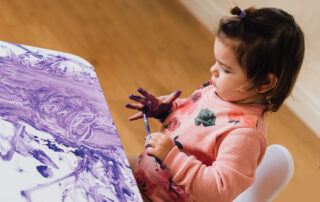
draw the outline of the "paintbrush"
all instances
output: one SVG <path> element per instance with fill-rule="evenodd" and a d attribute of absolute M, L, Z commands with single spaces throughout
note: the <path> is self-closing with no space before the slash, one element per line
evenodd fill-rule
<path fill-rule="evenodd" d="M 148 107 L 143 107 L 142 111 L 143 115 L 144 123 L 146 128 L 147 136 L 151 134 L 149 124 L 147 119 L 146 112 L 148 111 Z M 158 171 L 157 160 L 158 159 L 154 156 L 152 156 L 153 161 L 153 165 L 154 165 L 156 171 Z"/>

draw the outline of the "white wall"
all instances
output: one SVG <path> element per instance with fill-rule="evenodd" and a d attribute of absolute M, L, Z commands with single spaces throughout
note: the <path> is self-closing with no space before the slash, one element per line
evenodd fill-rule
<path fill-rule="evenodd" d="M 320 33 L 320 14 L 319 10 L 320 2 L 315 0 L 306 0 L 302 1 L 296 0 L 257 0 L 253 1 L 245 0 L 180 0 L 181 3 L 202 23 L 210 30 L 214 31 L 221 16 L 229 15 L 229 10 L 237 4 L 241 8 L 246 8 L 251 6 L 260 7 L 275 7 L 283 9 L 294 16 L 296 21 L 301 27 L 305 34 L 306 44 L 306 53 L 302 69 L 295 87 L 292 94 L 293 96 L 287 99 L 285 104 L 304 122 L 320 137 L 320 56 L 320 38 L 317 37 Z"/>

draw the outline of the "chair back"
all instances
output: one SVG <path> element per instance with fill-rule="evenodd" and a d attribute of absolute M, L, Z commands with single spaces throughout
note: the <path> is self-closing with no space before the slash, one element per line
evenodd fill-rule
<path fill-rule="evenodd" d="M 275 144 L 267 147 L 266 153 L 256 171 L 254 183 L 246 190 L 237 197 L 233 202 L 269 202 L 273 200 L 289 182 L 293 176 L 294 168 L 294 164 L 293 159 L 290 153 L 284 146 Z"/>

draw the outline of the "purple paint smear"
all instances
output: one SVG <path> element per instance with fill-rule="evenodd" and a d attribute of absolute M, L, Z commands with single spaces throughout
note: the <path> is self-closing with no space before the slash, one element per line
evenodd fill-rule
<path fill-rule="evenodd" d="M 0 42 L 0 175 L 16 182 L 16 186 L 8 187 L 7 182 L 0 182 L 0 192 L 11 191 L 16 194 L 7 197 L 15 197 L 21 201 L 43 201 L 50 193 L 59 201 L 142 201 L 129 166 L 114 124 L 94 70 L 87 62 L 73 55 L 15 44 Z"/>

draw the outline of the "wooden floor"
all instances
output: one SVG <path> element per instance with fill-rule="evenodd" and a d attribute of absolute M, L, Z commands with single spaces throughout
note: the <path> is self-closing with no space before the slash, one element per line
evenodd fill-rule
<path fill-rule="evenodd" d="M 166 0 L 48 0 L 0 0 L 0 40 L 7 41 L 67 52 L 75 54 L 89 61 L 95 68 L 123 144 L 127 154 L 135 154 L 141 152 L 144 144 L 143 139 L 145 132 L 143 121 L 128 122 L 127 118 L 133 113 L 123 107 L 128 101 L 128 95 L 135 92 L 138 87 L 143 87 L 158 95 L 168 94 L 176 89 L 182 89 L 182 96 L 189 96 L 195 88 L 210 78 L 209 68 L 213 63 L 213 36 L 188 13 L 177 1 Z M 271 115 L 268 130 L 268 144 L 282 144 L 290 150 L 295 160 L 295 173 L 291 182 L 275 201 L 280 202 L 315 202 L 320 201 L 320 140 L 284 106 L 279 112 Z M 156 131 L 159 127 L 159 123 L 151 121 L 151 130 Z"/>

